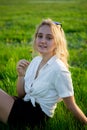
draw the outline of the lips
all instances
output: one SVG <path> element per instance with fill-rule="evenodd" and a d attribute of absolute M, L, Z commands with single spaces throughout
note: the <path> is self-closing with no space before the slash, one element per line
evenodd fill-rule
<path fill-rule="evenodd" d="M 39 45 L 40 48 L 47 48 L 47 46 L 45 45 Z"/>

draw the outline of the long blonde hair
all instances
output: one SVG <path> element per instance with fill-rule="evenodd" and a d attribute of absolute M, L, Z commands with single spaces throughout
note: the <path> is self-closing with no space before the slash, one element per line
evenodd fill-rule
<path fill-rule="evenodd" d="M 60 26 L 62 25 L 57 25 L 55 22 L 50 19 L 45 19 L 47 20 L 43 20 L 39 26 L 37 28 L 35 33 L 34 42 L 34 50 L 35 48 L 35 43 L 37 36 L 37 34 L 41 26 L 42 27 L 44 25 L 48 25 L 50 28 L 53 34 L 56 46 L 55 53 L 57 57 L 61 60 L 62 60 L 62 62 L 66 65 L 67 69 L 69 65 L 68 64 L 68 55 L 67 44 L 64 32 L 62 27 Z"/>

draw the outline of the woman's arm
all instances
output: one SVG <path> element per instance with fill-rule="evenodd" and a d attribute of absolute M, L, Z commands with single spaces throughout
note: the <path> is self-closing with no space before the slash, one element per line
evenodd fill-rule
<path fill-rule="evenodd" d="M 18 76 L 17 83 L 17 89 L 18 97 L 22 98 L 22 96 L 23 98 L 25 94 L 24 87 L 24 76 Z"/>
<path fill-rule="evenodd" d="M 77 105 L 75 101 L 74 96 L 69 97 L 63 98 L 63 100 L 69 110 L 73 113 L 75 117 L 81 121 L 82 123 L 87 125 L 87 117 L 85 115 Z"/>
<path fill-rule="evenodd" d="M 25 93 L 24 88 L 24 82 L 25 84 L 24 78 L 26 70 L 29 64 L 30 63 L 26 60 L 20 60 L 17 65 L 17 71 L 18 75 L 17 84 L 17 91 L 18 95 L 20 98 L 24 97 Z"/>

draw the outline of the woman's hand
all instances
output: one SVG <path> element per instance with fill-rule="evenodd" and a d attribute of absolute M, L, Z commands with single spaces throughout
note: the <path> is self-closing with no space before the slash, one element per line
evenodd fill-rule
<path fill-rule="evenodd" d="M 21 60 L 17 63 L 17 70 L 18 76 L 22 76 L 21 77 L 23 76 L 24 78 L 26 70 L 29 64 L 29 61 L 28 61 L 24 59 L 23 59 Z"/>

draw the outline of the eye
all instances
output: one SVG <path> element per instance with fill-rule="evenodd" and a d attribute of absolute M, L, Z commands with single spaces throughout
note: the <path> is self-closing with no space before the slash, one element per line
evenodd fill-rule
<path fill-rule="evenodd" d="M 43 37 L 42 34 L 38 34 L 37 36 L 38 38 L 42 38 Z"/>
<path fill-rule="evenodd" d="M 52 40 L 54 38 L 51 36 L 47 36 L 47 38 L 46 36 L 47 40 Z"/>

